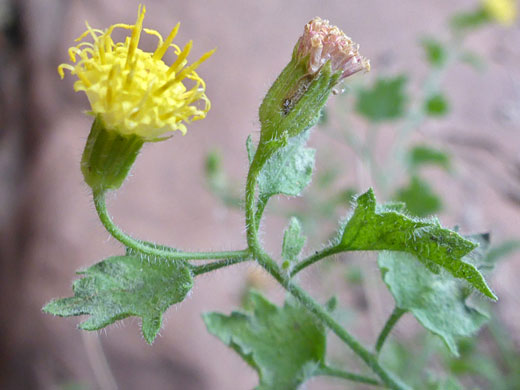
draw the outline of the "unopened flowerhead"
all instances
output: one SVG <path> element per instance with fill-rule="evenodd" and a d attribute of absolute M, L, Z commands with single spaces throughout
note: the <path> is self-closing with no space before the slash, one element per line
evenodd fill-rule
<path fill-rule="evenodd" d="M 123 135 L 136 135 L 146 141 L 155 139 L 174 130 L 179 130 L 184 134 L 186 130 L 186 123 L 204 118 L 210 107 L 210 102 L 205 93 L 205 83 L 194 70 L 214 52 L 207 52 L 198 60 L 188 65 L 187 57 L 192 47 L 191 40 L 182 50 L 172 42 L 179 28 L 178 23 L 165 39 L 155 30 L 143 28 L 143 21 L 146 11 L 144 6 L 140 6 L 136 23 L 132 25 L 124 24 L 115 24 L 104 30 L 91 28 L 87 22 L 87 29 L 77 40 L 78 44 L 68 50 L 72 64 L 63 64 L 58 67 L 59 74 L 63 78 L 65 68 L 78 78 L 74 85 L 75 91 L 85 91 L 94 114 L 102 119 L 107 129 L 112 129 Z M 142 51 L 138 46 L 142 31 L 158 39 L 157 49 L 153 52 Z M 114 42 L 111 35 L 115 29 L 127 30 L 129 34 L 122 42 Z M 173 64 L 167 65 L 162 59 L 169 48 L 173 48 L 177 57 Z M 189 89 L 185 84 L 186 80 L 191 80 Z"/>
<path fill-rule="evenodd" d="M 295 54 L 299 60 L 308 58 L 307 67 L 309 74 L 313 75 L 319 71 L 327 62 L 330 62 L 332 73 L 341 72 L 340 80 L 349 76 L 362 70 L 370 71 L 370 62 L 364 57 L 359 54 L 359 45 L 355 43 L 339 28 L 330 24 L 328 20 L 324 20 L 318 17 L 316 17 L 305 25 L 304 32 L 297 43 Z"/>

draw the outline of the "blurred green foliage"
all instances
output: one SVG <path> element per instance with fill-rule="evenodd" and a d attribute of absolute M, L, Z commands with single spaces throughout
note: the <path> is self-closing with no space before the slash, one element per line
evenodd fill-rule
<path fill-rule="evenodd" d="M 449 110 L 449 104 L 447 100 L 443 94 L 437 93 L 427 98 L 425 105 L 425 112 L 429 115 L 433 117 L 441 117 L 447 114 Z"/>
<path fill-rule="evenodd" d="M 375 122 L 395 119 L 403 117 L 408 99 L 405 90 L 408 78 L 404 75 L 400 75 L 393 78 L 379 78 L 371 88 L 363 88 L 357 92 L 357 99 L 355 107 L 357 113 L 369 120 Z"/>
<path fill-rule="evenodd" d="M 399 189 L 396 193 L 394 197 L 395 200 L 405 203 L 407 211 L 416 216 L 421 217 L 425 217 L 439 212 L 442 208 L 442 200 L 436 195 L 431 187 L 427 182 L 416 175 L 410 177 L 410 182 L 404 187 Z"/>

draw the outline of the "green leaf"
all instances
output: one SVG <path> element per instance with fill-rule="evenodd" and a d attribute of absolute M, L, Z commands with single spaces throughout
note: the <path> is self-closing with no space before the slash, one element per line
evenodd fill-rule
<path fill-rule="evenodd" d="M 282 248 L 282 259 L 284 260 L 283 267 L 288 268 L 291 263 L 295 263 L 298 259 L 298 257 L 303 248 L 307 239 L 303 236 L 301 232 L 302 228 L 298 218 L 292 217 L 288 226 L 284 233 Z"/>
<path fill-rule="evenodd" d="M 412 175 L 410 182 L 406 187 L 399 189 L 394 197 L 395 200 L 405 203 L 407 211 L 416 216 L 421 217 L 425 217 L 438 212 L 442 207 L 442 203 L 440 199 L 433 191 L 429 184 L 416 175 Z"/>
<path fill-rule="evenodd" d="M 217 149 L 213 149 L 206 155 L 205 164 L 205 175 L 211 178 L 222 175 L 222 157 L 220 151 Z"/>
<path fill-rule="evenodd" d="M 455 277 L 464 279 L 475 288 L 493 300 L 497 299 L 488 286 L 480 272 L 472 265 L 463 261 L 462 258 L 476 248 L 477 244 L 448 229 L 442 228 L 436 219 L 427 220 L 412 218 L 395 211 L 395 208 L 389 209 L 384 206 L 377 206 L 375 197 L 372 188 L 357 198 L 354 212 L 346 223 L 337 249 L 345 251 L 368 250 L 386 250 L 406 252 L 415 256 L 433 272 L 438 273 L 443 268 L 451 273 Z"/>
<path fill-rule="evenodd" d="M 282 307 L 277 307 L 257 292 L 250 292 L 250 298 L 254 310 L 253 314 L 234 312 L 229 316 L 218 313 L 209 313 L 202 315 L 209 332 L 216 336 L 227 345 L 234 349 L 242 358 L 258 372 L 260 383 L 256 390 L 290 390 L 297 389 L 304 381 L 313 376 L 318 368 L 324 363 L 326 348 L 326 335 L 323 326 L 317 323 L 313 315 L 302 307 L 289 301 Z"/>
<path fill-rule="evenodd" d="M 86 330 L 98 330 L 119 320 L 131 316 L 141 317 L 143 335 L 148 343 L 152 343 L 161 327 L 163 313 L 172 305 L 183 300 L 191 289 L 193 285 L 192 275 L 187 267 L 181 263 L 164 261 L 160 259 L 149 261 L 136 256 L 113 256 L 77 273 L 84 276 L 73 284 L 74 296 L 51 301 L 43 308 L 44 312 L 64 317 L 84 315 L 91 315 L 88 319 L 80 324 L 79 328 Z"/>
<path fill-rule="evenodd" d="M 332 296 L 324 305 L 324 306 L 327 310 L 327 311 L 331 312 L 331 313 L 335 311 L 338 305 L 338 300 L 336 296 Z"/>
<path fill-rule="evenodd" d="M 447 57 L 447 53 L 445 47 L 438 41 L 430 37 L 422 39 L 421 44 L 425 51 L 426 57 L 429 64 L 436 67 L 440 67 L 445 64 Z"/>
<path fill-rule="evenodd" d="M 407 81 L 407 79 L 403 74 L 394 78 L 385 79 L 379 78 L 371 89 L 364 89 L 359 91 L 356 106 L 356 110 L 359 114 L 372 121 L 376 122 L 395 119 L 403 116 L 407 99 L 404 89 Z"/>
<path fill-rule="evenodd" d="M 273 195 L 282 194 L 290 196 L 296 196 L 300 195 L 304 188 L 310 183 L 314 166 L 315 156 L 315 150 L 305 147 L 309 133 L 307 132 L 287 140 L 287 145 L 277 150 L 267 161 L 261 171 L 258 178 L 259 198 L 267 199 Z"/>
<path fill-rule="evenodd" d="M 384 251 L 379 254 L 378 262 L 384 280 L 393 296 L 399 308 L 410 311 L 424 327 L 442 338 L 453 354 L 458 355 L 456 339 L 461 336 L 471 336 L 485 323 L 488 317 L 478 310 L 467 305 L 465 301 L 468 297 L 467 290 L 461 281 L 454 278 L 447 272 L 441 271 L 437 274 L 432 273 L 420 262 L 413 255 L 401 252 L 392 252 Z"/>
<path fill-rule="evenodd" d="M 455 14 L 450 23 L 452 28 L 456 30 L 466 30 L 475 29 L 480 27 L 492 20 L 489 14 L 482 6 L 474 10 Z"/>
<path fill-rule="evenodd" d="M 424 105 L 424 109 L 426 113 L 430 116 L 435 117 L 441 117 L 446 115 L 449 111 L 449 104 L 445 96 L 441 92 L 428 97 Z"/>
<path fill-rule="evenodd" d="M 409 151 L 408 162 L 411 169 L 416 169 L 423 166 L 430 165 L 435 165 L 440 167 L 448 171 L 451 169 L 451 162 L 450 157 L 448 154 L 441 150 L 433 148 L 427 145 L 416 145 Z"/>

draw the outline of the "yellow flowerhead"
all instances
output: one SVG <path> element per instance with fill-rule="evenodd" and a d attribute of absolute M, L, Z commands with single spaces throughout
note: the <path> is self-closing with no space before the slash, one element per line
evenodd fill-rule
<path fill-rule="evenodd" d="M 516 18 L 517 14 L 516 0 L 484 0 L 483 5 L 486 12 L 494 19 L 499 23 L 506 26 L 511 26 L 514 22 Z"/>
<path fill-rule="evenodd" d="M 178 32 L 179 24 L 176 25 L 165 40 L 157 31 L 142 27 L 146 10 L 144 6 L 139 6 L 137 21 L 134 25 L 116 24 L 105 30 L 92 29 L 87 22 L 87 30 L 75 41 L 81 43 L 69 49 L 69 55 L 73 64 L 61 64 L 58 68 L 59 75 L 64 78 L 64 68 L 69 70 L 79 78 L 74 85 L 75 91 L 84 91 L 89 99 L 93 114 L 102 118 L 106 127 L 125 135 L 135 135 L 149 141 L 154 140 L 166 133 L 176 130 L 186 133 L 185 123 L 204 118 L 210 107 L 210 102 L 205 93 L 205 84 L 195 71 L 198 66 L 213 54 L 214 50 L 205 54 L 197 61 L 188 66 L 186 59 L 191 49 L 192 41 L 188 42 L 182 50 L 172 42 Z M 155 36 L 158 40 L 157 49 L 152 53 L 146 52 L 138 48 L 140 37 L 143 31 L 147 34 Z M 122 42 L 113 42 L 111 35 L 115 28 L 127 29 L 132 33 Z M 174 48 L 177 59 L 169 66 L 163 62 L 162 57 L 170 47 Z M 189 78 L 194 84 L 189 90 L 182 82 Z M 90 35 L 92 42 L 84 41 Z"/>

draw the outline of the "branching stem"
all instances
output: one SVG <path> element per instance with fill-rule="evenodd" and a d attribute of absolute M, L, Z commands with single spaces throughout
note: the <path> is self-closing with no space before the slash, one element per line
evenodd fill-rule
<path fill-rule="evenodd" d="M 232 260 L 221 260 L 197 266 L 192 266 L 191 270 L 195 276 L 210 272 L 218 269 L 252 260 L 248 255 L 247 257 L 231 259 Z"/>
<path fill-rule="evenodd" d="M 325 365 L 319 369 L 316 376 L 330 376 L 345 379 L 350 381 L 378 386 L 383 386 L 383 384 L 375 379 L 353 373 Z"/>
<path fill-rule="evenodd" d="M 247 239 L 249 248 L 252 254 L 259 264 L 305 307 L 330 329 L 358 355 L 372 370 L 381 380 L 386 386 L 393 390 L 405 390 L 405 387 L 396 381 L 379 363 L 376 356 L 365 348 L 361 343 L 337 322 L 327 311 L 324 307 L 317 302 L 302 289 L 294 283 L 284 274 L 280 270 L 277 264 L 263 249 L 259 242 L 257 235 L 255 216 L 255 197 L 257 177 L 262 167 L 256 160 L 258 151 L 249 169 L 246 185 L 246 219 Z"/>
<path fill-rule="evenodd" d="M 261 219 L 266 206 L 269 199 L 268 197 L 259 197 L 257 205 L 257 210 L 255 216 L 255 229 L 258 231 L 260 224 Z"/>
<path fill-rule="evenodd" d="M 294 268 L 293 268 L 291 272 L 291 276 L 295 275 L 299 272 L 322 259 L 345 250 L 341 249 L 337 246 L 332 246 L 323 249 L 323 250 L 317 252 L 296 264 Z"/>

